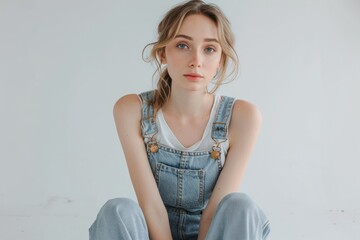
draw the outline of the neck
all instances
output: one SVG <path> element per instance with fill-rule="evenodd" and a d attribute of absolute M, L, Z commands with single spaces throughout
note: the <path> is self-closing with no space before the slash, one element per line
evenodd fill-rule
<path fill-rule="evenodd" d="M 214 96 L 211 94 L 199 91 L 174 91 L 172 90 L 169 98 L 162 108 L 164 109 L 162 110 L 177 116 L 188 117 L 195 117 L 202 116 L 208 114 L 211 110 L 214 100 Z"/>

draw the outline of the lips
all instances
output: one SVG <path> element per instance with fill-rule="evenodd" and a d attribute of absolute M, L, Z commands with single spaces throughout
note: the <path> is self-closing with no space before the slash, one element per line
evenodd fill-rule
<path fill-rule="evenodd" d="M 184 74 L 185 77 L 199 78 L 203 78 L 203 76 L 199 74 L 195 73 L 187 73 L 189 74 Z"/>

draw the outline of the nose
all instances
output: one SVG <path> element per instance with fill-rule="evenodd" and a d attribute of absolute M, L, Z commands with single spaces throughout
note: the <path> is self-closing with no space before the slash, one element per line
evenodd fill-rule
<path fill-rule="evenodd" d="M 194 50 L 191 54 L 191 58 L 189 63 L 189 67 L 192 68 L 197 68 L 201 67 L 202 63 L 201 64 L 202 59 L 201 52 L 197 50 Z"/>

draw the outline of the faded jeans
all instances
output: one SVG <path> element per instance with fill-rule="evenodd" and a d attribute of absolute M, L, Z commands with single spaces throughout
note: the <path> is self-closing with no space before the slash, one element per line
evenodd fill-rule
<path fill-rule="evenodd" d="M 269 222 L 262 210 L 257 206 L 249 196 L 243 193 L 231 193 L 224 197 L 219 204 L 208 231 L 206 240 L 215 240 L 226 239 L 233 240 L 237 239 L 242 240 L 265 240 L 270 232 L 270 227 Z M 115 198 L 106 202 L 99 212 L 95 221 L 89 229 L 90 240 L 144 240 L 149 239 L 147 226 L 141 209 L 135 201 L 125 198 Z M 173 240 L 188 239 L 197 239 L 197 235 L 190 238 L 184 238 L 181 234 L 173 236 Z M 193 231 L 191 226 L 186 226 L 189 231 Z"/>

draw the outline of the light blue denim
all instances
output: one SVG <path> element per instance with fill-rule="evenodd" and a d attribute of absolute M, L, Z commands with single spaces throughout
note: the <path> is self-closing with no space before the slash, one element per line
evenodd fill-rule
<path fill-rule="evenodd" d="M 148 159 L 162 199 L 167 210 L 173 240 L 184 240 L 197 239 L 201 215 L 207 204 L 222 167 L 220 159 L 212 159 L 211 150 L 202 152 L 187 152 L 167 147 L 156 142 L 157 127 L 151 102 L 154 91 L 150 91 L 140 94 L 143 103 L 141 127 L 147 151 Z M 270 231 L 269 221 L 262 210 L 245 193 L 231 193 L 223 198 L 219 204 L 207 234 L 206 240 L 232 239 L 251 240 L 265 240 Z M 108 201 L 101 209 L 89 230 L 91 240 L 111 239 L 149 239 L 145 219 L 141 210 L 137 203 L 132 200 L 124 198 L 117 198 Z M 234 99 L 222 96 L 216 114 L 212 130 L 212 138 L 219 143 L 227 139 L 227 123 L 230 116 Z M 159 149 L 153 153 L 149 147 L 155 143 Z"/>

